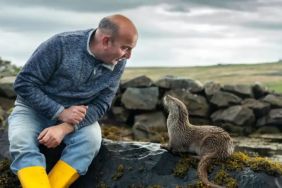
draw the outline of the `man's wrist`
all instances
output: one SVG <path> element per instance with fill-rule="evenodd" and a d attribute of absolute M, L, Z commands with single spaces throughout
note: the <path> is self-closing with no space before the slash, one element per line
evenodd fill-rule
<path fill-rule="evenodd" d="M 74 126 L 68 123 L 65 123 L 65 122 L 61 124 L 61 128 L 62 127 L 64 132 L 67 134 L 68 134 L 74 131 L 75 130 Z"/>

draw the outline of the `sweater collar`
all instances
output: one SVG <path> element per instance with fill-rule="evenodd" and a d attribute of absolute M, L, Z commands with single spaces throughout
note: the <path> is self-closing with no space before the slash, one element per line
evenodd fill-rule
<path fill-rule="evenodd" d="M 87 51 L 89 54 L 90 55 L 95 58 L 96 61 L 97 59 L 93 53 L 91 52 L 90 47 L 90 42 L 92 35 L 95 35 L 96 29 L 92 29 L 92 31 L 91 29 L 88 35 L 87 44 Z M 104 62 L 100 61 L 98 62 L 101 62 L 102 66 L 103 66 L 108 69 L 112 71 L 114 70 L 115 66 L 116 65 L 105 64 Z"/>

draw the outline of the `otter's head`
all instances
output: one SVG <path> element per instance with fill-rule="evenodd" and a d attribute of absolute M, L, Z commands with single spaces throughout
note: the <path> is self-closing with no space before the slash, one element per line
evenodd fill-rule
<path fill-rule="evenodd" d="M 186 107 L 184 103 L 178 99 L 169 95 L 166 95 L 163 100 L 164 105 L 167 110 L 171 113 L 186 113 L 184 114 L 188 115 L 188 112 Z"/>

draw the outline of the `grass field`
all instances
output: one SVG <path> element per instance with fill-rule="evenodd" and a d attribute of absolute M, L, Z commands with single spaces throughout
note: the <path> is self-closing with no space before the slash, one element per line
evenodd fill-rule
<path fill-rule="evenodd" d="M 259 82 L 266 86 L 271 90 L 274 90 L 279 93 L 282 93 L 282 63 L 281 62 L 277 63 L 251 64 L 229 65 L 203 66 L 201 67 L 179 67 L 175 68 L 171 67 L 143 67 L 137 68 L 127 67 L 123 76 L 122 79 L 125 80 L 139 76 L 143 75 L 147 76 L 153 80 L 156 80 L 166 75 L 172 75 L 189 78 L 201 81 L 203 83 L 210 81 L 214 81 L 223 84 L 254 84 L 255 82 Z"/>

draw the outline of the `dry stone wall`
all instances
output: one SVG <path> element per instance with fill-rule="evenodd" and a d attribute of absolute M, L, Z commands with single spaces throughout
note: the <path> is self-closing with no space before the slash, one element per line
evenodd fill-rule
<path fill-rule="evenodd" d="M 171 76 L 166 76 L 154 82 L 146 76 L 140 76 L 127 81 L 122 81 L 111 108 L 101 121 L 128 125 L 132 126 L 135 137 L 140 138 L 146 138 L 155 132 L 166 131 L 166 121 L 167 113 L 163 106 L 162 100 L 165 95 L 170 95 L 178 98 L 184 102 L 188 109 L 190 122 L 197 125 L 210 124 L 220 126 L 232 133 L 243 134 L 248 134 L 256 131 L 277 132 L 281 132 L 282 128 L 282 95 L 268 90 L 263 86 L 259 84 L 247 85 L 223 85 L 213 82 L 202 83 L 196 80 Z M 9 77 L 0 78 L 0 111 L 8 108 L 3 104 L 10 100 L 9 106 L 16 97 L 12 87 L 15 77 L 10 75 Z M 1 125 L 6 116 L 2 111 L 0 119 Z"/>

